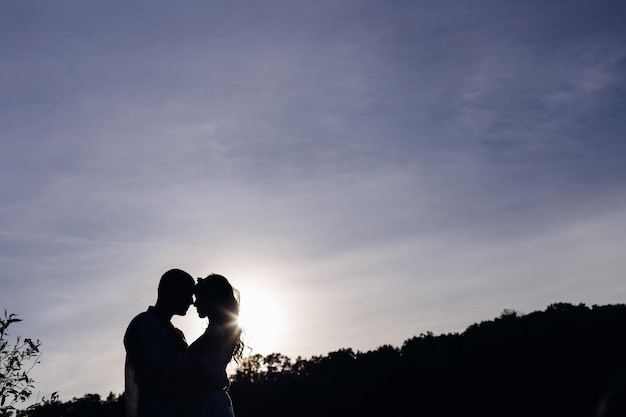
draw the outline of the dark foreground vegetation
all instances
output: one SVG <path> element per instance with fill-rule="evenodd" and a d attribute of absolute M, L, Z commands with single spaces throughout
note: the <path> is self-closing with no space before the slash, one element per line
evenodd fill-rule
<path fill-rule="evenodd" d="M 233 376 L 231 393 L 237 417 L 280 416 L 458 416 L 465 415 L 488 416 L 580 416 L 593 417 L 626 416 L 626 304 L 587 307 L 558 302 L 544 310 L 522 315 L 507 309 L 498 318 L 472 325 L 461 333 L 436 335 L 429 333 L 407 339 L 400 348 L 387 345 L 370 352 L 355 352 L 351 349 L 343 349 L 324 356 L 293 360 L 281 354 L 249 356 Z M 41 417 L 123 417 L 124 396 L 111 394 L 105 399 L 94 393 L 65 403 L 50 400 L 28 411 L 20 411 L 18 416 Z"/>

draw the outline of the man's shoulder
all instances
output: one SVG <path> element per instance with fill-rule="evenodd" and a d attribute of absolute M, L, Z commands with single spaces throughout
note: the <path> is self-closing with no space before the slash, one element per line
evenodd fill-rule
<path fill-rule="evenodd" d="M 137 314 L 131 321 L 140 320 L 144 319 L 148 317 L 152 317 L 155 316 L 152 306 L 150 306 L 145 310 Z"/>
<path fill-rule="evenodd" d="M 150 323 L 154 322 L 158 320 L 155 314 L 151 310 L 149 307 L 148 309 L 138 314 L 132 318 L 128 325 L 128 329 L 139 326 L 143 326 Z"/>

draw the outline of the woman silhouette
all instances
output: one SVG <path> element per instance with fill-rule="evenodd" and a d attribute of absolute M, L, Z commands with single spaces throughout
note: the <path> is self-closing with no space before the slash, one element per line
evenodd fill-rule
<path fill-rule="evenodd" d="M 234 417 L 234 413 L 231 399 L 227 391 L 229 387 L 229 382 L 226 370 L 227 365 L 233 360 L 237 362 L 241 361 L 244 346 L 242 339 L 242 331 L 237 322 L 239 314 L 239 293 L 223 275 L 211 274 L 204 278 L 198 278 L 195 288 L 195 305 L 201 318 L 208 318 L 209 323 L 204 333 L 189 346 L 187 353 L 190 359 L 194 370 L 192 380 L 193 385 L 191 389 L 193 414 L 200 417 Z"/>

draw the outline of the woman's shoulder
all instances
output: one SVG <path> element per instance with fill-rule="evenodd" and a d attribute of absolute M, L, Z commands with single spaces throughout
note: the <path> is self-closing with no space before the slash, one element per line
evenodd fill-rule
<path fill-rule="evenodd" d="M 220 326 L 214 325 L 209 325 L 209 326 L 205 331 L 203 335 L 210 339 L 219 339 L 223 338 L 225 334 L 225 330 Z"/>
<path fill-rule="evenodd" d="M 204 333 L 195 340 L 192 344 L 211 345 L 218 343 L 223 339 L 224 335 L 224 329 L 216 326 L 210 326 L 205 329 Z"/>

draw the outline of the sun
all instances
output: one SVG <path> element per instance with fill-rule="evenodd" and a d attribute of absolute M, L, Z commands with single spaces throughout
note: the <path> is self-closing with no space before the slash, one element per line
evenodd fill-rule
<path fill-rule="evenodd" d="M 281 339 L 283 327 L 283 315 L 277 302 L 264 291 L 250 288 L 241 290 L 239 325 L 244 329 L 244 341 L 248 348 L 246 353 L 266 355 L 272 353 L 276 353 Z"/>

